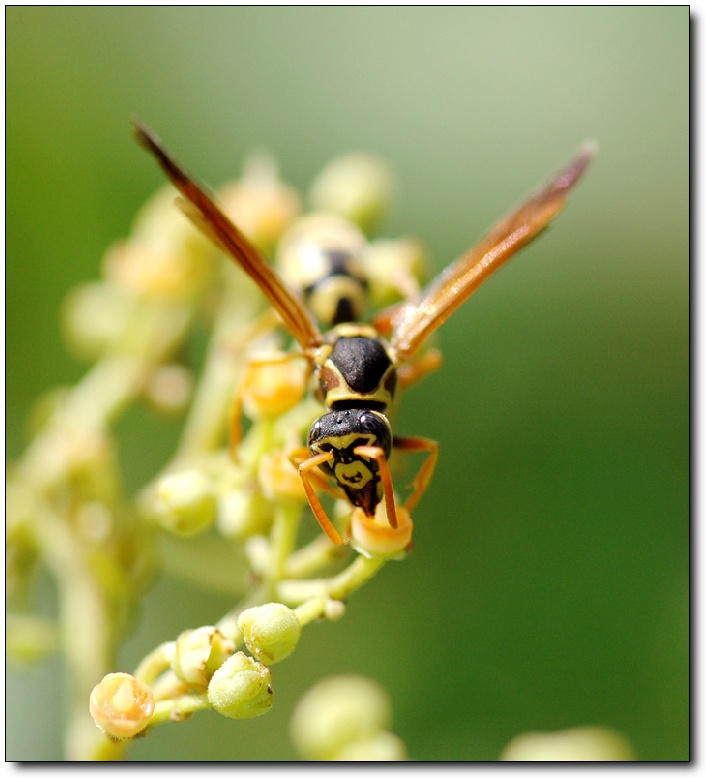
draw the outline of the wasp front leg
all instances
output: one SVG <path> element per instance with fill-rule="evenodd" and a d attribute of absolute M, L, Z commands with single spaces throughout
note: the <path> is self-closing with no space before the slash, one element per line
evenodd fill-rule
<path fill-rule="evenodd" d="M 384 449 L 377 446 L 366 445 L 362 445 L 355 448 L 354 452 L 357 456 L 375 460 L 378 464 L 380 480 L 382 486 L 384 502 L 388 521 L 392 528 L 396 529 L 398 525 L 394 495 L 392 480 Z"/>
<path fill-rule="evenodd" d="M 317 468 L 324 463 L 330 462 L 333 458 L 333 454 L 328 452 L 309 457 L 299 464 L 299 470 L 306 495 L 312 510 L 323 531 L 335 545 L 340 545 L 345 542 L 329 518 L 312 484 L 312 480 L 316 478 Z"/>

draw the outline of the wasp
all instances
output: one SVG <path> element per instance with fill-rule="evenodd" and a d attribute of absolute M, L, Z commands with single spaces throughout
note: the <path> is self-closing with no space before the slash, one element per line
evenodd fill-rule
<path fill-rule="evenodd" d="M 417 358 L 427 339 L 488 277 L 520 249 L 537 237 L 563 208 L 568 196 L 597 152 L 595 144 L 587 142 L 567 164 L 496 225 L 477 244 L 449 266 L 416 295 L 378 314 L 370 324 L 359 321 L 367 282 L 357 259 L 357 237 L 342 237 L 340 230 L 308 232 L 297 256 L 301 258 L 297 275 L 306 279 L 300 294 L 295 292 L 216 204 L 210 195 L 178 165 L 151 130 L 135 120 L 135 133 L 139 142 L 150 152 L 185 199 L 179 203 L 186 215 L 255 281 L 298 345 L 311 373 L 313 390 L 328 411 L 309 427 L 306 452 L 297 462 L 308 501 L 325 534 L 336 544 L 345 542 L 329 518 L 313 485 L 317 471 L 332 479 L 353 506 L 371 518 L 382 501 L 390 527 L 397 528 L 397 508 L 388 462 L 393 450 L 428 454 L 412 484 L 412 491 L 402 507 L 411 512 L 429 484 L 438 456 L 438 444 L 430 439 L 394 435 L 387 415 L 399 384 L 406 387 L 439 365 L 437 357 Z"/>

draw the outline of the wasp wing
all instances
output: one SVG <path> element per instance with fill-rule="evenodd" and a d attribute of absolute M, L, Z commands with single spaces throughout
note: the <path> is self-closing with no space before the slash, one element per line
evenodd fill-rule
<path fill-rule="evenodd" d="M 442 324 L 475 290 L 491 274 L 516 252 L 536 237 L 562 209 L 570 191 L 578 181 L 597 151 L 595 143 L 586 143 L 575 157 L 557 174 L 537 190 L 508 216 L 492 228 L 479 243 L 447 268 L 422 291 L 416 301 L 404 304 L 392 312 L 393 332 L 390 341 L 402 362 L 412 356 L 428 336 Z"/>
<path fill-rule="evenodd" d="M 252 278 L 281 317 L 286 327 L 305 350 L 320 344 L 323 339 L 320 331 L 299 299 L 289 290 L 260 253 L 213 201 L 179 166 L 164 148 L 153 132 L 137 120 L 133 120 L 137 140 L 153 154 L 170 180 L 186 199 L 179 204 L 194 224 L 223 250 Z"/>

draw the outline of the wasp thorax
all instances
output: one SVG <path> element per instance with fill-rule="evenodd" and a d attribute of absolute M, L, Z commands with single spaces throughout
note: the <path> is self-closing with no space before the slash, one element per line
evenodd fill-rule
<path fill-rule="evenodd" d="M 394 362 L 383 340 L 375 333 L 368 332 L 369 328 L 358 325 L 341 325 L 334 330 L 332 342 L 326 347 L 325 357 L 317 373 L 319 395 L 329 408 L 363 407 L 385 411 L 392 401 L 396 384 L 396 371 Z"/>
<path fill-rule="evenodd" d="M 364 453 L 360 451 L 361 447 L 374 447 L 380 451 L 381 456 L 388 458 L 392 447 L 392 433 L 389 422 L 383 414 L 373 410 L 360 408 L 333 411 L 315 421 L 308 433 L 308 445 L 311 455 L 330 454 L 330 459 L 321 464 L 322 469 L 334 477 L 353 505 L 361 507 L 370 516 L 381 498 L 379 467 L 376 458 L 370 455 L 369 449 Z"/>

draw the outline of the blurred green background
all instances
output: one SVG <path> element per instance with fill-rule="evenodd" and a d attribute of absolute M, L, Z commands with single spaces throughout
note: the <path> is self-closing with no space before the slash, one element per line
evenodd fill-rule
<path fill-rule="evenodd" d="M 322 675 L 356 671 L 377 678 L 392 695 L 396 730 L 415 760 L 494 760 L 510 738 L 523 731 L 595 724 L 617 729 L 628 737 L 642 760 L 685 760 L 689 754 L 689 448 L 688 385 L 689 21 L 687 7 L 245 8 L 49 8 L 6 8 L 7 446 L 11 458 L 25 446 L 25 421 L 33 398 L 53 385 L 75 381 L 85 369 L 66 356 L 58 324 L 62 298 L 73 285 L 97 276 L 103 249 L 126 233 L 139 206 L 164 179 L 129 134 L 129 116 L 140 115 L 198 178 L 216 185 L 238 173 L 248 150 L 266 148 L 277 154 L 285 180 L 303 188 L 334 154 L 363 149 L 386 156 L 397 176 L 397 195 L 384 234 L 415 234 L 426 242 L 435 272 L 475 241 L 484 229 L 568 157 L 586 136 L 598 139 L 602 153 L 550 232 L 494 277 L 440 332 L 447 365 L 404 397 L 396 420 L 400 432 L 435 437 L 442 445 L 436 478 L 416 511 L 415 551 L 402 563 L 392 564 L 351 600 L 345 619 L 308 628 L 295 655 L 274 670 L 276 709 L 261 719 L 237 723 L 207 712 L 180 726 L 163 726 L 131 748 L 130 759 L 209 760 L 286 760 L 296 757 L 285 733 L 290 709 L 304 688 Z M 57 660 L 28 671 L 8 668 L 7 759 L 60 759 L 65 683 Z M 222 615 L 229 601 L 164 580 L 152 590 L 118 668 L 129 670 L 153 644 Z M 121 423 L 129 485 L 135 489 L 157 471 L 166 452 L 148 436 L 144 414 Z"/>

